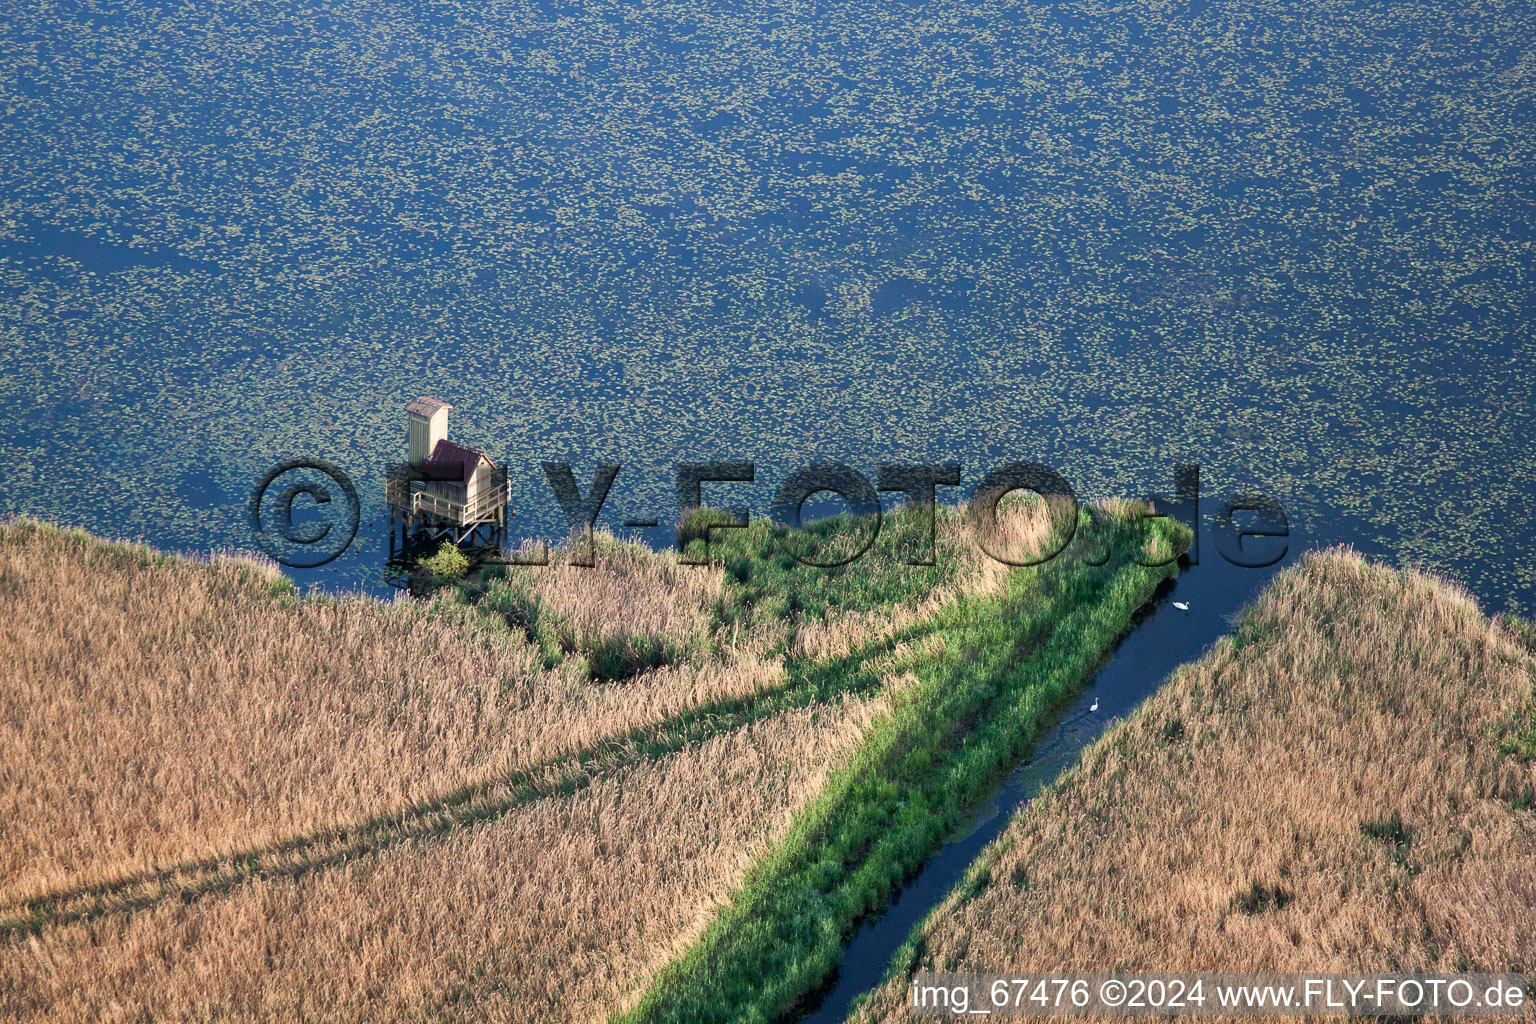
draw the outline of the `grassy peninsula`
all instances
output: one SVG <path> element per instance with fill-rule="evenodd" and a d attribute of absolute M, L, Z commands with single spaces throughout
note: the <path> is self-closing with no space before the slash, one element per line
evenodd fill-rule
<path fill-rule="evenodd" d="M 1079 971 L 1530 971 L 1536 963 L 1536 760 L 1536 630 L 1518 619 L 1492 619 L 1460 588 L 1435 578 L 1375 566 L 1346 550 L 1331 550 L 1283 573 L 1205 657 L 1183 668 L 1135 714 L 1100 738 L 1066 776 L 1021 812 L 955 891 L 914 934 L 884 984 L 854 1018 L 861 1021 L 910 1020 L 906 982 L 914 971 L 1007 971 L 1066 964 Z"/>

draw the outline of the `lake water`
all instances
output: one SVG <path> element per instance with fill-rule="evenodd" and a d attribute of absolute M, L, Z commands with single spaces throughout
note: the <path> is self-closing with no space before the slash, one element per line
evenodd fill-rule
<path fill-rule="evenodd" d="M 405 450 L 404 402 L 423 393 L 452 402 L 451 437 L 483 447 L 510 467 L 519 536 L 561 529 L 539 462 L 569 460 L 584 485 L 599 460 L 623 464 L 602 522 L 673 516 L 672 466 L 681 461 L 755 460 L 756 484 L 707 492 L 765 513 L 776 483 L 807 462 L 962 461 L 967 486 L 1005 460 L 1047 462 L 1086 496 L 1166 490 L 1176 461 L 1201 463 L 1208 499 L 1242 489 L 1271 493 L 1311 535 L 1356 541 L 1464 580 L 1490 607 L 1536 608 L 1532 433 L 1535 12 L 1521 4 L 1315 2 L 1149 3 L 1118 11 L 1092 3 L 645 4 L 250 4 L 219 1 L 198 8 L 69 4 L 6 12 L 0 100 L 0 399 L 0 515 L 32 514 L 182 550 L 253 546 L 244 503 L 265 469 L 296 454 L 329 458 L 358 482 L 364 522 L 355 548 L 305 582 L 382 591 L 382 469 Z"/>
<path fill-rule="evenodd" d="M 245 505 L 267 469 L 296 455 L 327 458 L 355 480 L 362 504 L 356 544 L 332 564 L 293 574 L 308 587 L 387 593 L 383 469 L 405 453 L 404 403 L 424 393 L 453 403 L 449 435 L 504 460 L 513 486 L 514 538 L 561 533 L 562 519 L 539 463 L 568 460 L 584 488 L 598 462 L 622 464 L 600 523 L 657 519 L 637 536 L 667 544 L 678 462 L 754 460 L 754 483 L 708 486 L 705 499 L 766 513 L 776 484 L 811 461 L 846 461 L 873 479 L 881 462 L 962 462 L 964 498 L 986 470 L 1012 460 L 1051 464 L 1085 497 L 1168 492 L 1175 463 L 1200 464 L 1207 515 L 1224 494 L 1259 491 L 1280 501 L 1302 546 L 1341 542 L 1460 579 L 1492 610 L 1536 611 L 1536 428 L 1533 423 L 1536 292 L 1536 8 L 1487 0 L 1075 3 L 731 2 L 252 3 L 217 0 L 191 7 L 66 2 L 0 12 L 0 516 L 32 515 L 184 551 L 254 547 Z M 968 834 L 939 854 L 888 916 L 865 927 L 821 1012 L 827 1020 L 880 974 L 892 947 L 1032 791 L 1216 634 L 1269 574 L 1222 563 L 1207 519 L 1202 564 L 1177 582 L 1191 616 L 1161 606 L 1094 680 L 1104 715 L 1073 707 Z"/>

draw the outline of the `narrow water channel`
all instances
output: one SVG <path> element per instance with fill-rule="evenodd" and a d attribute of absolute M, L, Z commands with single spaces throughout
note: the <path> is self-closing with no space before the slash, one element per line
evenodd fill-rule
<path fill-rule="evenodd" d="M 1285 559 L 1265 569 L 1237 568 L 1221 558 L 1202 530 L 1199 564 L 1187 567 L 1160 594 L 1135 627 L 1108 656 L 1077 700 L 1061 711 L 1021 763 L 1005 778 L 997 792 L 980 806 L 968 827 L 936 852 L 894 898 L 883 915 L 863 923 L 848 946 L 839 974 L 800 1020 L 805 1024 L 837 1024 L 845 1019 L 854 1000 L 880 983 L 895 953 L 913 929 L 951 891 L 983 849 L 1003 832 L 1014 813 L 1077 761 L 1081 751 L 1117 719 L 1123 718 L 1160 687 L 1174 668 L 1201 655 L 1218 637 L 1229 632 L 1237 612 L 1254 598 L 1277 572 L 1299 559 L 1306 545 L 1293 529 Z M 996 964 L 996 971 L 1015 969 L 1023 965 Z M 1189 605 L 1187 611 L 1174 607 L 1175 601 Z M 1097 701 L 1097 712 L 1088 710 Z"/>

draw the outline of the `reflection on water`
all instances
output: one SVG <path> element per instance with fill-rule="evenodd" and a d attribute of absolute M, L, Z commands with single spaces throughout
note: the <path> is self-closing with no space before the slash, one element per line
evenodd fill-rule
<path fill-rule="evenodd" d="M 133 268 L 164 268 L 183 273 L 196 271 L 213 274 L 220 272 L 217 265 L 184 257 L 168 247 L 156 245 L 135 245 L 104 242 L 86 233 L 33 222 L 25 225 L 16 237 L 0 239 L 0 259 L 13 259 L 27 263 L 45 265 L 49 257 L 62 258 L 93 274 L 113 274 Z"/>

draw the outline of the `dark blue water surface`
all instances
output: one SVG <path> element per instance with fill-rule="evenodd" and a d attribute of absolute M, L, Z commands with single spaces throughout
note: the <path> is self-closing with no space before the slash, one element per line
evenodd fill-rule
<path fill-rule="evenodd" d="M 67 3 L 4 13 L 0 86 L 0 400 L 0 514 L 33 514 L 179 549 L 252 546 L 244 502 L 266 468 L 296 454 L 330 458 L 356 479 L 364 508 L 358 544 L 308 582 L 383 590 L 382 468 L 404 452 L 403 403 L 424 392 L 454 403 L 451 433 L 508 463 L 519 536 L 562 528 L 538 462 L 568 459 L 585 482 L 598 460 L 624 465 L 602 522 L 671 517 L 676 462 L 754 459 L 758 481 L 717 493 L 761 511 L 787 474 L 811 461 L 961 460 L 968 487 L 1003 460 L 1046 461 L 1089 497 L 1165 488 L 1175 461 L 1202 463 L 1208 497 L 1253 488 L 1281 498 L 1295 522 L 1461 578 L 1491 607 L 1533 607 L 1532 501 L 1533 107 L 1524 79 L 1536 16 L 1525 4 L 1320 2 L 1133 5 L 1120 11 L 1073 3 L 650 4 L 624 11 L 597 3 L 217 3 L 197 8 Z"/>

